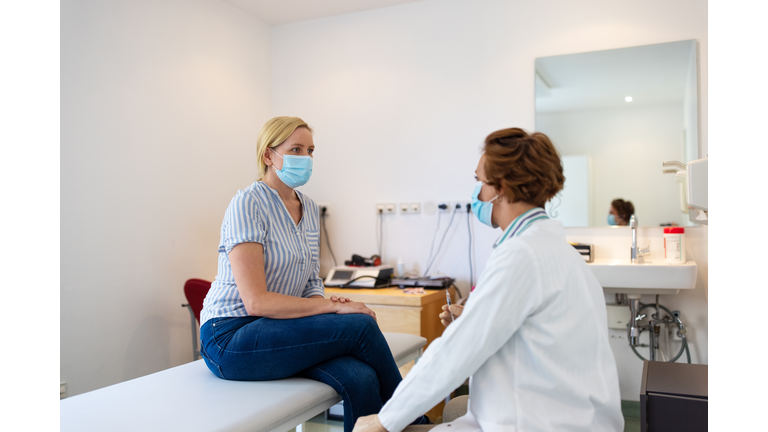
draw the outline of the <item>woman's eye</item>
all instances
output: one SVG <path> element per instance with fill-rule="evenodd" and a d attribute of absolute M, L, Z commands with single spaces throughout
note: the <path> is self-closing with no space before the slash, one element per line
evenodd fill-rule
<path fill-rule="evenodd" d="M 314 153 L 314 149 L 309 149 L 308 152 L 309 155 L 312 155 Z"/>

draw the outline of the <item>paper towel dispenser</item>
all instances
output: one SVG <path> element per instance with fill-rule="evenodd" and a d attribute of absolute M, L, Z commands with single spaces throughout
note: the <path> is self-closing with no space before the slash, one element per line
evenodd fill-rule
<path fill-rule="evenodd" d="M 708 211 L 708 158 L 704 158 L 689 162 L 687 166 L 687 178 L 688 194 L 687 196 L 689 208 Z"/>
<path fill-rule="evenodd" d="M 666 161 L 662 163 L 663 173 L 672 173 L 676 175 L 676 181 L 680 186 L 681 212 L 689 214 L 689 221 L 708 225 L 708 157 L 691 161 L 686 165 L 677 161 Z"/>

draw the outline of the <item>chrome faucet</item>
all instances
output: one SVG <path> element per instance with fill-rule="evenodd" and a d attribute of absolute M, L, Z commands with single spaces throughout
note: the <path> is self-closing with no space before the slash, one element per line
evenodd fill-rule
<path fill-rule="evenodd" d="M 637 243 L 637 233 L 638 221 L 634 213 L 630 218 L 629 225 L 631 229 L 632 235 L 631 259 L 631 263 L 639 262 L 638 258 L 650 254 L 650 246 L 644 249 L 639 249 Z"/>

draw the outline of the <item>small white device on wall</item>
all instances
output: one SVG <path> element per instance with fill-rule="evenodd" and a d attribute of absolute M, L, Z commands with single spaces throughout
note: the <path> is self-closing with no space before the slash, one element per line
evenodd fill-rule
<path fill-rule="evenodd" d="M 688 163 L 687 169 L 688 177 L 688 198 L 689 208 L 697 209 L 708 212 L 708 157 L 702 159 L 694 160 Z"/>

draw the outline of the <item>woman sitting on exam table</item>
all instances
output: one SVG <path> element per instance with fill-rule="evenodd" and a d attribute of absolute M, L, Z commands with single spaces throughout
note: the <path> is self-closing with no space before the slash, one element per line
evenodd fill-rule
<path fill-rule="evenodd" d="M 477 183 L 472 196 L 472 211 L 483 224 L 502 230 L 480 278 L 465 307 L 451 307 L 455 321 L 444 311 L 440 317 L 448 325 L 442 336 L 434 340 L 379 413 L 358 419 L 354 432 L 400 432 L 415 418 L 435 405 L 470 377 L 468 412 L 454 421 L 434 426 L 433 430 L 452 431 L 623 431 L 617 370 L 609 343 L 603 290 L 577 251 L 567 242 L 562 224 L 547 217 L 543 206 L 564 187 L 563 168 L 557 151 L 546 135 L 511 127 L 488 135 L 476 172 Z M 426 430 L 430 426 L 415 426 L 411 430 Z"/>
<path fill-rule="evenodd" d="M 232 380 L 271 380 L 297 376 L 313 379 L 330 385 L 341 395 L 344 402 L 344 431 L 350 432 L 358 416 L 377 413 L 403 379 L 375 319 L 375 313 L 363 304 L 334 296 L 329 300 L 324 299 L 324 287 L 319 274 L 319 215 L 316 203 L 296 189 L 308 182 L 312 173 L 314 146 L 311 128 L 301 119 L 294 117 L 277 117 L 268 121 L 261 130 L 257 142 L 259 181 L 236 193 L 225 213 L 221 229 L 217 275 L 205 299 L 201 315 L 201 353 L 209 369 L 220 378 Z M 420 417 L 415 424 L 430 423 L 426 417 Z"/>

